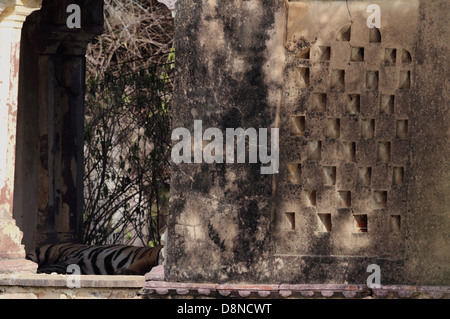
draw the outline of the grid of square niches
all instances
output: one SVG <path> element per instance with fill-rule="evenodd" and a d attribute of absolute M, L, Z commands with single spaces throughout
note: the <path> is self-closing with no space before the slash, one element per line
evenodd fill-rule
<path fill-rule="evenodd" d="M 377 233 L 399 234 L 405 213 L 405 194 L 409 146 L 410 124 L 405 112 L 396 109 L 405 95 L 405 91 L 411 89 L 411 54 L 403 49 L 378 47 L 382 51 L 380 65 L 384 67 L 399 63 L 398 69 L 399 81 L 392 81 L 393 85 L 384 92 L 379 87 L 379 70 L 367 70 L 364 64 L 365 58 L 364 47 L 351 47 L 348 59 L 348 65 L 361 68 L 366 75 L 361 89 L 356 92 L 348 89 L 346 82 L 346 69 L 332 68 L 333 47 L 319 45 L 290 54 L 290 69 L 294 71 L 295 81 L 291 81 L 295 87 L 287 90 L 300 92 L 298 99 L 300 107 L 291 105 L 285 106 L 282 118 L 284 130 L 280 144 L 281 150 L 281 173 L 279 185 L 280 197 L 292 204 L 284 213 L 282 225 L 285 231 L 296 231 L 298 226 L 298 214 L 314 211 L 316 215 L 315 233 L 332 233 L 338 226 L 354 233 Z M 343 27 L 339 33 L 336 41 L 350 41 L 350 29 Z M 351 214 L 350 225 L 343 226 L 341 221 L 334 226 L 334 221 L 339 219 L 338 214 Z M 370 43 L 381 43 L 381 37 L 378 29 L 370 32 Z M 325 90 L 322 82 L 328 83 Z M 321 77 L 321 81 L 310 80 Z M 315 78 L 313 71 L 319 74 Z M 329 75 L 328 79 L 322 76 Z"/>

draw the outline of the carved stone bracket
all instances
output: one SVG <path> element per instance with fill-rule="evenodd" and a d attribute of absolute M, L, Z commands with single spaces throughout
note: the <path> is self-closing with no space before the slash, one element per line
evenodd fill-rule
<path fill-rule="evenodd" d="M 0 27 L 9 27 L 21 29 L 23 23 L 28 15 L 34 11 L 40 9 L 43 0 L 0 0 Z"/>

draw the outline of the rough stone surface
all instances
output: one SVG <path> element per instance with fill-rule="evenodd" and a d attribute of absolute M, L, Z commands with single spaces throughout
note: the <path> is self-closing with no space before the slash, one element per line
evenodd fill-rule
<path fill-rule="evenodd" d="M 9 259 L 0 259 L 0 274 L 5 273 L 18 273 L 25 272 L 34 273 L 37 271 L 38 265 L 35 263 L 29 260 L 24 259 L 24 258 L 13 259 L 7 258 Z"/>
<path fill-rule="evenodd" d="M 160 281 L 164 280 L 165 276 L 165 269 L 163 265 L 158 265 L 160 266 L 153 267 L 149 273 L 145 274 L 145 280 L 148 281 Z"/>
<path fill-rule="evenodd" d="M 171 185 L 171 212 L 166 280 L 188 282 L 305 283 L 318 284 L 365 283 L 368 276 L 367 267 L 372 264 L 380 265 L 382 284 L 448 285 L 450 278 L 450 226 L 449 114 L 445 80 L 448 76 L 448 26 L 446 15 L 448 8 L 446 1 L 380 1 L 382 24 L 380 29 L 369 29 L 366 24 L 368 1 L 274 1 L 269 4 L 255 1 L 187 1 L 179 2 L 177 17 L 177 78 L 173 125 L 193 131 L 194 120 L 203 120 L 203 129 L 215 127 L 225 132 L 225 128 L 280 127 L 280 173 L 275 176 L 260 175 L 260 164 L 187 164 L 173 165 Z"/>
<path fill-rule="evenodd" d="M 225 133 L 227 128 L 274 128 L 276 106 L 280 100 L 279 91 L 281 78 L 277 78 L 272 72 L 266 73 L 267 66 L 279 63 L 279 57 L 271 53 L 272 48 L 279 49 L 272 41 L 282 40 L 284 10 L 282 1 L 263 2 L 251 0 L 247 1 L 183 1 L 178 4 L 177 15 L 177 73 L 173 127 L 184 127 L 192 131 L 194 120 L 202 120 L 204 129 L 214 127 Z M 270 198 L 273 176 L 260 174 L 261 163 L 253 164 L 204 164 L 175 164 L 171 182 L 171 221 L 168 246 L 167 277 L 174 280 L 186 280 L 223 282 L 234 281 L 240 278 L 252 281 L 267 281 L 270 270 L 270 241 L 271 205 Z M 281 32 L 278 39 L 274 36 L 276 32 Z M 274 26 L 280 29 L 275 31 Z"/>
<path fill-rule="evenodd" d="M 21 246 L 22 233 L 13 220 L 6 221 L 4 220 L 0 220 L 0 259 L 4 259 L 9 258 L 13 259 L 16 258 L 24 258 L 24 248 L 22 244 Z"/>
<path fill-rule="evenodd" d="M 409 147 L 412 125 L 410 96 L 415 93 L 415 85 L 410 77 L 405 85 L 401 83 L 402 74 L 415 74 L 415 55 L 410 53 L 416 40 L 412 31 L 418 27 L 419 1 L 397 1 L 381 4 L 383 23 L 379 31 L 367 27 L 366 9 L 369 3 L 364 1 L 300 2 L 290 2 L 287 11 L 286 59 L 283 107 L 280 113 L 280 144 L 281 167 L 277 182 L 275 201 L 275 254 L 285 267 L 278 273 L 282 279 L 297 265 L 302 265 L 297 278 L 289 277 L 304 282 L 365 282 L 367 265 L 378 264 L 383 271 L 383 282 L 403 282 L 404 226 L 408 219 L 408 185 L 406 178 L 410 173 L 411 151 Z M 395 99 L 391 109 L 386 106 L 385 97 Z M 372 39 L 372 32 L 379 32 L 379 38 Z"/>

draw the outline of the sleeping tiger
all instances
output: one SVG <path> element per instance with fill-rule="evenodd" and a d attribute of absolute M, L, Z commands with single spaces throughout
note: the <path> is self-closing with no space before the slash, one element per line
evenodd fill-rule
<path fill-rule="evenodd" d="M 158 265 L 158 257 L 163 246 L 149 247 L 138 247 L 122 245 L 112 245 L 92 246 L 80 244 L 67 243 L 63 244 L 47 245 L 37 248 L 25 257 L 38 264 L 38 273 L 51 273 L 66 274 L 68 265 L 77 264 L 80 268 L 82 274 L 111 275 L 143 275 L 151 270 L 154 266 Z"/>

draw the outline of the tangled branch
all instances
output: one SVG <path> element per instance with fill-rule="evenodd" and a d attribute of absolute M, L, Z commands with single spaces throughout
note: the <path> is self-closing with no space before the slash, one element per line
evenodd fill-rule
<path fill-rule="evenodd" d="M 155 0 L 105 0 L 105 32 L 89 45 L 87 55 L 87 83 L 85 137 L 85 193 L 84 242 L 94 244 L 117 243 L 139 244 L 144 246 L 157 244 L 167 214 L 169 133 L 170 121 L 169 112 L 171 100 L 174 54 L 171 49 L 173 41 L 173 21 L 170 10 Z"/>

